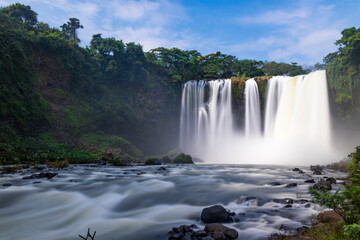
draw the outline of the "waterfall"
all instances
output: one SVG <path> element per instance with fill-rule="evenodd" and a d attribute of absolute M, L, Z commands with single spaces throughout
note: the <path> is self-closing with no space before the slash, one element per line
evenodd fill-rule
<path fill-rule="evenodd" d="M 254 79 L 250 79 L 245 82 L 245 125 L 243 131 L 233 128 L 231 97 L 231 80 L 197 81 L 188 81 L 183 87 L 181 108 L 180 147 L 183 151 L 194 156 L 202 159 L 206 162 L 231 163 L 307 164 L 313 164 L 315 159 L 317 163 L 325 163 L 336 157 L 332 150 L 332 138 L 326 76 L 325 71 L 317 71 L 306 75 L 302 75 L 294 77 L 276 76 L 270 79 L 267 84 L 263 122 L 261 117 L 259 92 L 257 83 Z"/>
<path fill-rule="evenodd" d="M 245 97 L 245 133 L 247 137 L 257 137 L 261 135 L 261 123 L 260 104 L 258 87 L 256 82 L 253 78 L 248 80 L 245 83 L 245 93 L 244 91 Z"/>
<path fill-rule="evenodd" d="M 205 82 L 203 81 L 190 81 L 184 84 L 182 94 L 180 129 L 180 148 L 189 153 L 196 155 L 198 155 L 206 151 L 208 146 L 211 146 L 231 135 L 233 129 L 232 122 L 231 97 L 231 79 L 226 79 L 224 80 L 217 80 Z M 209 99 L 205 99 L 205 91 L 208 91 Z"/>

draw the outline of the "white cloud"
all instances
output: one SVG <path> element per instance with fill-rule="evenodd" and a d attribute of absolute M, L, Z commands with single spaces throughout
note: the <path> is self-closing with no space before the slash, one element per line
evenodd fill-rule
<path fill-rule="evenodd" d="M 292 10 L 280 9 L 263 12 L 253 16 L 248 16 L 238 19 L 238 23 L 257 26 L 270 27 L 265 36 L 261 34 L 257 39 L 232 46 L 240 53 L 252 52 L 258 52 L 263 51 L 267 52 L 268 60 L 283 61 L 289 62 L 293 61 L 297 61 L 301 63 L 313 63 L 321 61 L 324 56 L 336 48 L 333 44 L 340 36 L 340 31 L 343 27 L 342 21 L 337 21 L 332 18 L 334 7 L 333 5 L 311 5 L 308 1 L 306 5 L 300 5 Z"/>
<path fill-rule="evenodd" d="M 151 2 L 146 0 L 134 1 L 135 0 L 127 1 L 123 0 L 121 1 L 114 1 L 110 3 L 108 8 L 109 8 L 111 13 L 116 17 L 123 20 L 129 21 L 133 21 L 140 20 L 146 16 L 144 15 L 149 15 L 155 12 L 159 9 L 160 2 Z"/>
<path fill-rule="evenodd" d="M 3 0 L 0 0 L 0 7 L 4 7 L 9 5 L 9 3 Z"/>

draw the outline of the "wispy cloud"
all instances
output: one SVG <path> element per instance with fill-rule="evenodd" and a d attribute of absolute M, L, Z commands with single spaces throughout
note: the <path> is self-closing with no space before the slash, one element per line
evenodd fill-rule
<path fill-rule="evenodd" d="M 328 53 L 334 50 L 333 42 L 340 37 L 341 22 L 332 19 L 334 6 L 332 5 L 311 5 L 308 1 L 306 5 L 300 5 L 291 10 L 285 9 L 270 10 L 265 12 L 260 13 L 254 16 L 247 16 L 236 19 L 239 24 L 255 25 L 270 29 L 262 33 L 258 38 L 251 41 L 238 44 L 234 46 L 239 52 L 256 51 L 267 51 L 268 60 L 283 61 L 300 61 L 301 63 L 310 62 L 314 63 L 321 60 Z M 266 36 L 262 36 L 265 32 Z"/>

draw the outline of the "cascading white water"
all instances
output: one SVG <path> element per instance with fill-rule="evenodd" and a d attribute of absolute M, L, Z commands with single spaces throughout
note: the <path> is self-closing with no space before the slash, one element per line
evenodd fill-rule
<path fill-rule="evenodd" d="M 290 77 L 276 76 L 275 76 L 268 81 L 267 90 L 267 97 L 265 110 L 264 125 L 264 136 L 270 138 L 273 136 L 274 127 L 278 106 L 282 92 L 284 84 L 289 78 Z"/>
<path fill-rule="evenodd" d="M 239 131 L 234 128 L 232 123 L 231 100 L 231 80 L 220 80 L 205 82 L 190 81 L 184 85 L 183 92 L 181 120 L 181 150 L 207 162 L 228 163 L 236 163 L 301 164 L 323 163 L 335 160 L 340 156 L 334 155 L 331 146 L 331 130 L 326 75 L 325 71 L 317 71 L 306 75 L 302 75 L 294 77 L 279 76 L 271 78 L 268 82 L 264 118 L 264 131 L 261 130 L 261 118 L 258 87 L 254 79 L 247 80 L 245 87 L 245 131 Z M 205 90 L 208 86 L 209 100 L 205 101 Z"/>
<path fill-rule="evenodd" d="M 180 130 L 180 148 L 195 155 L 201 155 L 204 151 L 204 147 L 216 144 L 216 142 L 227 139 L 232 133 L 233 128 L 232 123 L 231 98 L 231 82 L 230 78 L 225 80 L 217 80 L 205 82 L 203 81 L 188 81 L 183 87 L 181 110 Z M 205 90 L 208 90 L 209 99 L 205 101 Z"/>
<path fill-rule="evenodd" d="M 245 111 L 245 133 L 248 138 L 251 137 L 259 137 L 261 134 L 261 124 L 260 103 L 258 87 L 256 82 L 253 78 L 248 80 L 245 83 L 245 106 L 246 104 Z"/>

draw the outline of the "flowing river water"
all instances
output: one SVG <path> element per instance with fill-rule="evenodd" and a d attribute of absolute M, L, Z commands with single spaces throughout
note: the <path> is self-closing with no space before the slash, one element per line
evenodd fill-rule
<path fill-rule="evenodd" d="M 325 175 L 313 175 L 309 168 L 301 168 L 305 173 L 291 171 L 292 167 L 251 165 L 203 165 L 165 165 L 164 169 L 159 166 L 118 167 L 82 165 L 72 165 L 66 169 L 54 171 L 60 174 L 51 179 L 22 179 L 34 173 L 29 169 L 15 174 L 0 174 L 0 240 L 23 240 L 27 239 L 50 240 L 68 240 L 79 239 L 78 234 L 85 236 L 88 228 L 96 232 L 96 240 L 107 240 L 168 239 L 167 231 L 184 224 L 195 224 L 200 228 L 205 227 L 200 218 L 202 209 L 216 204 L 220 204 L 235 213 L 240 221 L 224 225 L 237 229 L 240 239 L 266 239 L 272 233 L 287 230 L 294 230 L 298 227 L 311 224 L 311 217 L 318 213 L 319 207 L 311 203 L 310 207 L 305 207 L 310 197 L 307 190 L 311 184 L 303 182 L 309 179 L 320 179 Z M 282 202 L 286 197 L 295 200 L 291 208 Z M 285 187 L 290 183 L 298 183 L 295 187 Z M 12 184 L 7 188 L 5 183 Z M 333 177 L 337 173 L 331 173 Z"/>

